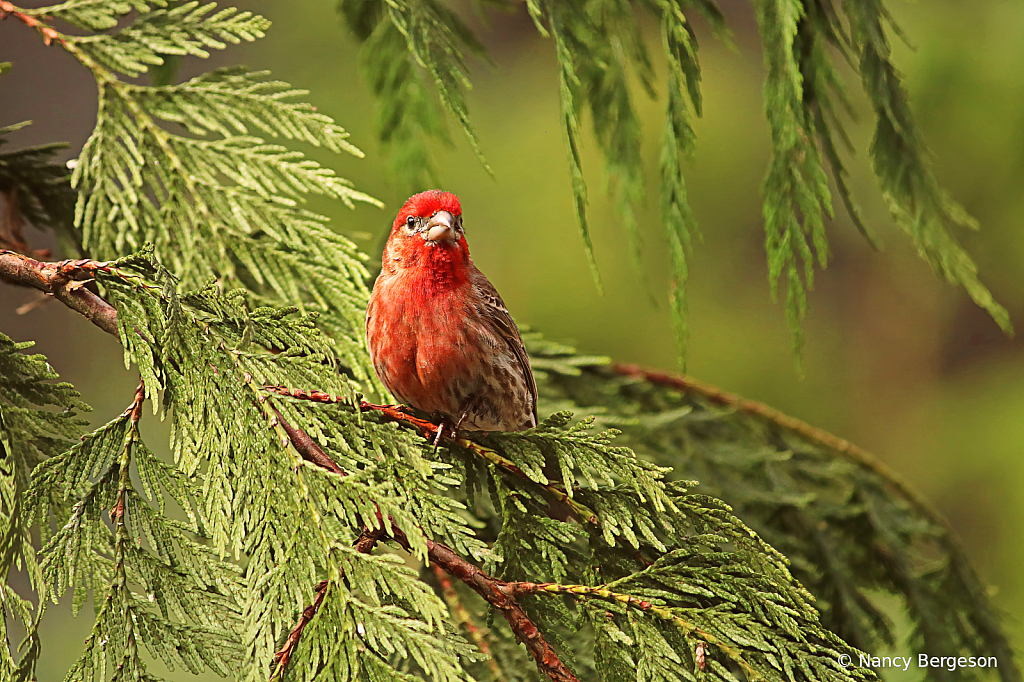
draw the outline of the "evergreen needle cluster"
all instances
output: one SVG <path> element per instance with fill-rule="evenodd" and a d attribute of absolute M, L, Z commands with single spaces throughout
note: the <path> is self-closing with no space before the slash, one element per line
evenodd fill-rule
<path fill-rule="evenodd" d="M 40 642 L 34 628 L 43 611 L 14 589 L 12 580 L 18 572 L 24 572 L 33 591 L 43 594 L 45 581 L 33 541 L 32 514 L 27 510 L 31 471 L 41 463 L 69 448 L 86 423 L 77 416 L 76 410 L 89 410 L 73 387 L 66 383 L 52 383 L 57 375 L 42 355 L 27 355 L 21 352 L 32 346 L 32 342 L 16 343 L 0 332 L 0 575 L 3 579 L 0 621 L 0 632 L 4 645 L 0 649 L 0 675 L 4 679 L 27 678 L 40 652 Z M 22 645 L 24 653 L 19 663 L 11 647 L 14 632 L 7 629 L 16 623 L 29 631 Z"/>
<path fill-rule="evenodd" d="M 9 250 L 0 254 L 92 300 L 142 379 L 123 412 L 89 433 L 77 414 L 88 407 L 41 359 L 0 333 L 0 570 L 3 577 L 0 664 L 2 679 L 31 680 L 47 646 L 37 628 L 49 602 L 93 603 L 93 626 L 68 681 L 158 680 L 166 667 L 176 679 L 207 671 L 233 680 L 590 680 L 656 682 L 707 680 L 872 681 L 874 672 L 841 661 L 896 637 L 876 595 L 883 591 L 906 603 L 921 649 L 954 653 L 998 652 L 1002 680 L 1020 679 L 1005 639 L 964 554 L 929 507 L 871 461 L 756 410 L 721 409 L 715 402 L 530 334 L 526 336 L 547 417 L 535 430 L 430 443 L 433 431 L 415 417 L 362 400 L 378 390 L 360 333 L 368 280 L 363 254 L 301 205 L 308 194 L 375 203 L 332 172 L 262 135 L 358 154 L 339 125 L 303 101 L 304 93 L 261 73 L 222 68 L 181 83 L 143 85 L 131 80 L 177 55 L 195 56 L 262 35 L 268 23 L 252 13 L 189 2 L 70 0 L 58 6 L 11 11 L 95 75 L 99 100 L 97 123 L 69 178 L 45 148 L 0 155 L 0 189 L 20 220 L 68 231 L 88 258 L 48 269 Z M 640 197 L 637 120 L 625 91 L 627 62 L 653 71 L 627 5 L 529 2 L 531 15 L 556 44 L 581 222 L 586 198 L 578 157 L 578 102 L 589 102 L 624 212 Z M 436 2 L 344 3 L 343 8 L 359 35 L 382 50 L 368 62 L 393 123 L 388 132 L 405 155 L 425 154 L 412 140 L 440 127 L 437 115 L 409 107 L 430 97 L 415 70 L 426 69 L 443 102 L 468 130 L 462 49 L 481 50 L 454 13 Z M 765 190 L 778 209 L 779 248 L 800 248 L 807 223 L 788 224 L 781 212 L 827 206 L 827 196 L 801 186 L 822 179 L 813 143 L 793 132 L 810 121 L 790 51 L 810 11 L 764 3 L 758 17 L 786 54 L 770 60 L 769 91 L 783 109 L 772 132 L 784 143 Z M 677 267 L 683 268 L 693 224 L 686 202 L 679 155 L 693 142 L 686 112 L 700 108 L 696 43 L 679 4 L 655 2 L 670 66 L 663 209 Z M 168 454 L 146 441 L 149 413 L 171 423 Z M 926 219 L 915 234 L 931 245 L 935 234 Z M 893 176 L 892 196 L 914 192 Z M 720 21 L 712 4 L 696 4 L 707 18 Z"/>

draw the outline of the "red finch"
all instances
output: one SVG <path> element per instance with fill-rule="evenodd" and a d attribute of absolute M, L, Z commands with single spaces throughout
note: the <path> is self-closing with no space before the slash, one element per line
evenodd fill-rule
<path fill-rule="evenodd" d="M 399 211 L 383 253 L 382 270 L 375 283 L 366 312 L 367 343 L 375 371 L 386 387 L 403 403 L 440 418 L 454 428 L 483 431 L 517 431 L 537 426 L 537 388 L 526 351 L 516 326 L 495 288 L 471 261 L 464 233 L 459 198 L 449 192 L 430 190 L 412 196 Z"/>

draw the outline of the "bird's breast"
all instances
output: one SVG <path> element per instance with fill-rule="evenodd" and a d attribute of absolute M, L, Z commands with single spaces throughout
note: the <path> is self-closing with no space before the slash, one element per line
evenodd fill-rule
<path fill-rule="evenodd" d="M 439 287 L 437 279 L 403 273 L 395 276 L 378 279 L 371 297 L 367 319 L 367 340 L 371 356 L 378 374 L 389 390 L 401 400 L 427 412 L 445 413 L 456 410 L 465 367 L 461 366 L 470 344 L 464 318 L 465 291 L 444 279 Z M 468 287 L 468 279 L 462 286 Z"/>

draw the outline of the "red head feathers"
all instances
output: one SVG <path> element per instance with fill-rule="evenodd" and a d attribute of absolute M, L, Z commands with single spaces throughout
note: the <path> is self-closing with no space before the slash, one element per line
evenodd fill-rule
<path fill-rule="evenodd" d="M 451 193 L 439 190 L 429 190 L 415 195 L 406 202 L 398 213 L 384 251 L 383 267 L 386 272 L 393 272 L 408 268 L 418 276 L 427 278 L 434 283 L 462 284 L 466 282 L 472 266 L 462 224 L 461 207 L 458 197 Z"/>
<path fill-rule="evenodd" d="M 461 205 L 458 197 L 452 193 L 440 190 L 428 190 L 412 196 L 407 200 L 398 213 L 393 226 L 394 230 L 405 224 L 409 217 L 429 218 L 439 211 L 447 211 L 456 217 L 461 217 Z"/>

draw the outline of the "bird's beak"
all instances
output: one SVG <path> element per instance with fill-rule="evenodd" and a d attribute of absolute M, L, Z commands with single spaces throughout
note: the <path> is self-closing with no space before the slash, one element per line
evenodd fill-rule
<path fill-rule="evenodd" d="M 433 242 L 446 242 L 451 243 L 456 241 L 455 218 L 450 212 L 442 210 L 434 214 L 427 224 L 425 232 L 425 240 Z"/>

